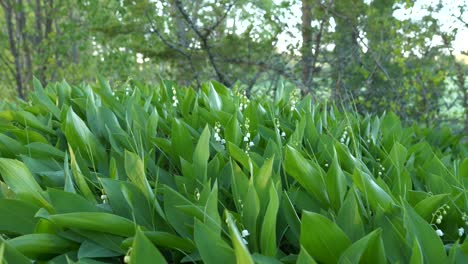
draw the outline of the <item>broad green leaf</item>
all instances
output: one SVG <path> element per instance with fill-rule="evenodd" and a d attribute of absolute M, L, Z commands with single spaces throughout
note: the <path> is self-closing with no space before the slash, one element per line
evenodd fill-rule
<path fill-rule="evenodd" d="M 416 239 L 423 255 L 425 263 L 447 263 L 447 258 L 442 241 L 437 235 L 435 231 L 428 222 L 427 222 L 420 216 L 416 212 L 406 201 L 402 201 L 404 209 L 404 219 L 405 227 L 407 231 L 407 239 L 408 243 L 412 243 L 414 239 Z"/>
<path fill-rule="evenodd" d="M 198 141 L 193 154 L 193 158 L 194 170 L 198 173 L 196 173 L 199 183 L 204 184 L 207 180 L 207 172 L 208 160 L 210 156 L 209 144 L 210 140 L 210 132 L 208 126 L 205 127 Z"/>
<path fill-rule="evenodd" d="M 385 253 L 381 236 L 381 228 L 373 231 L 364 237 L 354 243 L 344 251 L 340 258 L 338 263 L 385 263 L 386 261 Z"/>
<path fill-rule="evenodd" d="M 58 225 L 62 227 L 74 228 L 78 228 L 91 231 L 107 233 L 126 237 L 133 236 L 135 231 L 134 223 L 128 219 L 115 215 L 109 213 L 95 212 L 81 212 L 77 213 L 69 213 L 63 214 L 51 215 L 50 218 L 53 221 Z"/>
<path fill-rule="evenodd" d="M 125 170 L 127 175 L 131 182 L 133 182 L 143 193 L 148 200 L 152 201 L 154 198 L 154 194 L 150 185 L 146 177 L 146 175 L 143 161 L 141 159 L 137 154 L 127 151 L 125 151 Z"/>
<path fill-rule="evenodd" d="M 230 233 L 232 243 L 234 247 L 234 251 L 236 259 L 236 263 L 239 264 L 253 264 L 254 262 L 250 253 L 246 245 L 243 241 L 240 233 L 230 213 L 226 210 L 225 212 L 227 225 L 228 225 Z"/>
<path fill-rule="evenodd" d="M 70 165 L 74 179 L 78 188 L 81 192 L 85 198 L 93 202 L 95 202 L 95 198 L 93 193 L 88 185 L 87 180 L 88 180 L 83 174 L 78 163 L 71 145 L 68 145 L 68 149 L 70 154 Z"/>
<path fill-rule="evenodd" d="M 269 201 L 267 209 L 264 218 L 261 229 L 261 237 L 260 244 L 262 251 L 261 251 L 263 255 L 268 256 L 275 257 L 277 253 L 277 241 L 276 237 L 277 223 L 277 217 L 279 206 L 279 201 L 278 194 L 272 183 L 269 191 Z M 261 197 L 266 197 L 265 195 Z"/>
<path fill-rule="evenodd" d="M 353 187 L 348 193 L 338 213 L 336 218 L 336 222 L 340 227 L 348 236 L 352 241 L 356 241 L 365 235 L 365 226 L 363 221 L 363 217 L 359 208 L 358 202 L 355 193 L 355 188 Z"/>
<path fill-rule="evenodd" d="M 82 242 L 78 251 L 77 256 L 79 259 L 86 258 L 102 258 L 119 256 L 122 254 L 119 252 L 113 251 L 98 244 L 94 242 L 89 240 L 85 240 L 83 243 Z"/>
<path fill-rule="evenodd" d="M 353 175 L 353 181 L 359 189 L 364 195 L 366 201 L 369 202 L 373 209 L 381 208 L 385 209 L 394 204 L 392 197 L 374 181 L 370 175 L 356 168 Z"/>
<path fill-rule="evenodd" d="M 107 170 L 107 155 L 103 145 L 93 133 L 89 129 L 84 121 L 75 113 L 71 107 L 67 111 L 66 119 L 63 124 L 63 131 L 70 145 L 79 150 L 81 154 L 85 156 L 90 164 L 95 167 L 99 167 L 100 169 Z"/>
<path fill-rule="evenodd" d="M 340 208 L 343 201 L 346 193 L 347 181 L 346 177 L 339 164 L 337 154 L 334 150 L 334 157 L 329 169 L 325 178 L 328 196 L 331 204 L 336 212 Z"/>
<path fill-rule="evenodd" d="M 188 239 L 181 238 L 181 237 L 170 233 L 158 231 L 143 231 L 144 235 L 154 244 L 159 247 L 172 248 L 172 249 L 181 250 L 187 252 L 191 252 L 195 250 L 195 246 L 193 241 Z M 122 243 L 122 247 L 130 247 L 133 243 L 134 237 L 126 239 Z"/>
<path fill-rule="evenodd" d="M 413 245 L 411 258 L 409 263 L 412 264 L 423 264 L 424 262 L 424 257 L 422 253 L 421 248 L 417 239 L 414 239 Z"/>
<path fill-rule="evenodd" d="M 397 142 L 395 142 L 391 150 L 388 158 L 389 158 L 391 163 L 396 169 L 398 173 L 399 175 L 404 167 L 404 166 L 406 159 L 407 154 L 408 152 L 406 148 L 404 146 Z"/>
<path fill-rule="evenodd" d="M 326 189 L 325 184 L 323 177 L 322 172 L 318 170 L 313 166 L 312 166 L 310 161 L 306 159 L 295 149 L 292 146 L 288 145 L 286 149 L 284 164 L 284 170 L 302 185 L 307 192 L 322 203 L 322 205 L 328 205 L 328 197 L 326 193 Z"/>
<path fill-rule="evenodd" d="M 40 82 L 37 78 L 33 78 L 33 84 L 35 89 L 35 93 L 33 94 L 33 98 L 35 98 L 38 104 L 43 106 L 44 107 L 51 113 L 55 116 L 54 117 L 60 120 L 60 111 L 56 105 L 52 102 L 45 92 L 44 88 Z"/>
<path fill-rule="evenodd" d="M 213 228 L 197 219 L 195 219 L 194 234 L 194 240 L 202 258 L 203 262 L 208 264 L 213 263 L 213 264 L 220 263 L 235 263 L 235 259 L 234 250 L 222 239 L 220 234 L 213 230 Z M 216 248 L 216 250 L 212 249 Z"/>
<path fill-rule="evenodd" d="M 55 213 L 61 214 L 63 213 L 86 212 L 97 212 L 101 211 L 96 205 L 83 197 L 79 195 L 72 193 L 54 189 L 49 189 L 47 192 L 49 196 L 52 206 L 54 207 Z"/>
<path fill-rule="evenodd" d="M 132 249 L 130 257 L 131 257 L 130 263 L 140 264 L 151 263 L 167 263 L 167 262 L 160 252 L 151 242 L 144 234 L 141 230 L 137 229 L 135 239 L 133 243 Z"/>
<path fill-rule="evenodd" d="M 8 233 L 25 234 L 32 233 L 34 230 L 38 220 L 34 217 L 39 208 L 38 206 L 22 201 L 18 200 L 6 199 L 0 199 L 0 233 Z"/>
<path fill-rule="evenodd" d="M 281 209 L 282 214 L 286 219 L 287 224 L 288 224 L 295 239 L 292 243 L 299 243 L 300 237 L 300 227 L 301 223 L 299 217 L 289 196 L 287 192 L 283 190 L 282 199 L 282 206 L 280 206 L 280 211 Z"/>
<path fill-rule="evenodd" d="M 46 208 L 50 208 L 50 206 L 46 199 L 43 197 L 41 188 L 34 178 L 29 170 L 25 165 L 25 164 L 17 160 L 8 159 L 0 158 L 0 174 L 4 181 L 11 189 L 15 193 L 20 194 L 24 194 L 29 195 L 40 204 Z"/>
<path fill-rule="evenodd" d="M 31 264 L 31 260 L 29 259 L 24 255 L 16 249 L 8 244 L 9 243 L 2 239 L 1 237 L 0 242 L 0 263 L 9 264 Z"/>
<path fill-rule="evenodd" d="M 0 134 L 0 151 L 5 154 L 1 156 L 12 158 L 16 158 L 18 154 L 25 154 L 28 152 L 27 151 L 26 147 L 16 140 L 10 137 L 3 134 Z"/>
<path fill-rule="evenodd" d="M 258 224 L 258 220 L 260 215 L 260 206 L 261 202 L 255 187 L 254 186 L 252 178 L 249 182 L 248 190 L 243 199 L 241 199 L 242 220 L 244 224 L 246 229 L 250 232 L 250 236 L 243 239 L 251 241 L 253 248 L 257 249 L 257 239 L 259 231 L 257 228 Z"/>
<path fill-rule="evenodd" d="M 205 216 L 204 223 L 208 225 L 218 234 L 220 234 L 221 230 L 221 218 L 218 211 L 218 184 L 216 180 L 211 191 L 208 197 L 205 208 Z"/>
<path fill-rule="evenodd" d="M 447 195 L 445 194 L 439 194 L 441 195 L 436 195 L 430 196 L 419 202 L 414 206 L 414 210 L 424 219 L 427 221 L 431 221 L 432 217 L 432 215 L 447 199 Z"/>
<path fill-rule="evenodd" d="M 28 234 L 8 240 L 7 243 L 26 256 L 32 259 L 38 259 L 50 257 L 50 255 L 55 255 L 67 252 L 72 249 L 77 248 L 77 244 L 69 240 L 63 238 L 56 235 L 50 234 Z"/>
<path fill-rule="evenodd" d="M 316 262 L 303 246 L 301 244 L 300 254 L 299 252 L 298 258 L 296 263 L 299 264 L 316 264 Z"/>
<path fill-rule="evenodd" d="M 214 88 L 212 83 L 209 83 L 210 90 L 208 95 L 210 107 L 211 110 L 215 110 L 220 111 L 222 108 L 222 102 L 221 98 L 218 94 Z"/>
<path fill-rule="evenodd" d="M 176 155 L 190 162 L 192 161 L 193 150 L 192 137 L 185 125 L 184 122 L 178 119 L 174 119 L 172 123 L 172 132 L 171 134 L 172 138 L 171 140 L 173 149 Z"/>
<path fill-rule="evenodd" d="M 231 142 L 235 145 L 239 145 L 241 142 L 242 138 L 241 131 L 236 113 L 235 115 L 234 113 L 227 123 L 226 127 L 224 129 L 224 136 L 226 141 Z"/>
<path fill-rule="evenodd" d="M 339 257 L 352 243 L 342 230 L 334 223 L 327 218 L 319 214 L 310 212 L 304 211 L 302 215 L 301 234 L 300 240 L 301 244 L 310 256 L 322 263 L 337 263 Z"/>

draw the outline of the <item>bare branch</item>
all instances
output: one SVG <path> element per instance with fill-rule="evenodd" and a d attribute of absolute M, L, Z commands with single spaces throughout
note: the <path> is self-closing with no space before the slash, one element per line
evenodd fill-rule
<path fill-rule="evenodd" d="M 175 4 L 184 19 L 190 27 L 200 39 L 202 46 L 202 47 L 206 52 L 211 65 L 213 68 L 220 82 L 229 87 L 231 86 L 231 84 L 220 70 L 216 63 L 214 56 L 214 55 L 209 44 L 208 43 L 208 39 L 209 35 L 207 35 L 203 34 L 195 23 L 190 17 L 189 15 L 183 7 L 181 1 L 179 0 L 175 0 Z"/>

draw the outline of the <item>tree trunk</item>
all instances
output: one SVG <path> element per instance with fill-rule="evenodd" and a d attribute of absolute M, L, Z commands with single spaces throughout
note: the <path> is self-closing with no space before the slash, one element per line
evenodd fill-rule
<path fill-rule="evenodd" d="M 17 42 L 15 34 L 13 18 L 13 8 L 11 3 L 3 3 L 2 6 L 4 10 L 7 27 L 8 38 L 9 40 L 10 51 L 14 59 L 15 69 L 15 79 L 17 86 L 17 93 L 20 98 L 25 99 L 24 93 L 23 82 L 22 69 L 20 56 L 18 50 Z"/>
<path fill-rule="evenodd" d="M 312 28 L 312 7 L 311 0 L 302 0 L 302 45 L 301 49 L 302 59 L 302 85 L 303 83 L 302 93 L 304 94 L 308 92 L 310 88 L 311 77 L 312 71 L 312 47 L 313 43 Z"/>

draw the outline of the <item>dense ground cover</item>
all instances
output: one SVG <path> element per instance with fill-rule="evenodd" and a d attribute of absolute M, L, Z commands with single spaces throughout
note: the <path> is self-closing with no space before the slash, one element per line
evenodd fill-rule
<path fill-rule="evenodd" d="M 139 84 L 114 90 L 104 81 L 100 85 L 72 87 L 65 83 L 50 84 L 44 89 L 37 81 L 31 102 L 0 105 L 0 233 L 0 262 L 20 264 L 36 260 L 53 263 L 180 263 L 359 263 L 431 263 L 468 262 L 468 245 L 465 241 L 467 224 L 468 147 L 447 129 L 437 131 L 415 127 L 405 127 L 394 114 L 363 117 L 351 112 L 342 112 L 327 104 L 312 104 L 310 97 L 299 99 L 297 91 L 279 89 L 273 97 L 248 98 L 241 91 L 229 90 L 216 83 L 206 83 L 200 91 L 176 87 L 170 82 L 163 82 L 156 88 Z"/>

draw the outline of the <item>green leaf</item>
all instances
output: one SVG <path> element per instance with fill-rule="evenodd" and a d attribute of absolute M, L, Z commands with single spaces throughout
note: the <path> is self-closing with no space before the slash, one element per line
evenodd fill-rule
<path fill-rule="evenodd" d="M 310 256 L 311 256 L 316 260 L 322 263 L 337 263 L 339 257 L 352 243 L 342 230 L 334 223 L 327 218 L 319 214 L 310 212 L 304 211 L 302 215 L 301 234 L 300 240 L 301 244 Z"/>
<path fill-rule="evenodd" d="M 173 249 L 180 250 L 187 252 L 191 252 L 195 250 L 194 242 L 188 239 L 184 239 L 176 235 L 170 233 L 158 231 L 143 231 L 144 235 L 154 244 L 159 247 L 164 247 Z M 130 247 L 133 243 L 134 239 L 133 237 L 127 239 L 122 242 L 122 247 Z M 212 247 L 209 248 L 212 249 Z"/>
<path fill-rule="evenodd" d="M 94 195 L 88 185 L 87 182 L 88 179 L 83 175 L 79 166 L 73 150 L 70 145 L 68 145 L 69 149 L 70 157 L 70 164 L 73 176 L 74 179 L 77 185 L 77 186 L 85 198 L 89 200 L 90 201 L 95 202 L 95 198 Z"/>
<path fill-rule="evenodd" d="M 194 240 L 199 251 L 202 259 L 204 263 L 211 264 L 224 263 L 228 264 L 235 263 L 235 258 L 234 251 L 221 237 L 220 233 L 213 230 L 213 228 L 197 219 L 195 219 L 194 234 Z M 216 250 L 212 249 L 216 248 Z"/>
<path fill-rule="evenodd" d="M 150 185 L 146 177 L 145 170 L 143 162 L 137 154 L 125 150 L 125 165 L 124 163 L 126 173 L 131 182 L 135 184 L 143 193 L 147 199 L 151 201 L 154 200 L 154 194 Z"/>
<path fill-rule="evenodd" d="M 404 167 L 404 166 L 408 152 L 406 148 L 399 143 L 395 142 L 391 150 L 388 158 L 389 158 L 392 164 L 396 169 L 399 175 Z"/>
<path fill-rule="evenodd" d="M 260 199 L 254 186 L 252 178 L 250 179 L 248 189 L 245 195 L 241 201 L 241 209 L 243 213 L 242 217 L 242 221 L 244 224 L 246 229 L 250 232 L 250 236 L 243 239 L 250 240 L 253 248 L 257 248 L 257 242 L 258 232 L 257 228 L 258 218 L 260 214 Z"/>
<path fill-rule="evenodd" d="M 329 169 L 325 178 L 328 196 L 330 200 L 331 205 L 336 211 L 340 208 L 346 193 L 347 184 L 347 180 L 339 164 L 337 154 L 334 150 L 334 157 Z"/>
<path fill-rule="evenodd" d="M 99 167 L 100 169 L 107 170 L 107 155 L 103 145 L 93 133 L 89 129 L 84 121 L 75 113 L 71 107 L 67 111 L 66 119 L 63 124 L 63 131 L 70 145 L 79 150 L 81 154 L 85 156 L 88 162 L 94 167 Z"/>
<path fill-rule="evenodd" d="M 80 212 L 76 213 L 69 213 L 63 214 L 51 215 L 50 218 L 53 221 L 58 225 L 63 227 L 74 228 L 78 228 L 91 231 L 107 233 L 126 237 L 133 236 L 135 231 L 134 223 L 125 218 L 115 215 L 107 213 L 97 212 Z"/>
<path fill-rule="evenodd" d="M 385 263 L 386 261 L 385 253 L 383 243 L 381 237 L 381 228 L 373 231 L 364 237 L 357 241 L 345 250 L 341 256 L 338 263 Z"/>
<path fill-rule="evenodd" d="M 18 200 L 4 199 L 0 199 L 0 233 L 6 233 L 27 234 L 33 232 L 38 221 L 34 216 L 39 209 L 39 207 L 35 205 Z"/>
<path fill-rule="evenodd" d="M 56 255 L 67 252 L 77 247 L 77 244 L 69 240 L 63 238 L 56 235 L 48 234 L 28 234 L 8 240 L 7 243 L 26 256 L 32 259 L 38 259 L 47 258 L 51 255 Z"/>
<path fill-rule="evenodd" d="M 299 255 L 296 263 L 299 264 L 316 264 L 316 262 L 303 246 L 301 244 L 301 247 Z"/>
<path fill-rule="evenodd" d="M 411 258 L 409 263 L 412 264 L 423 264 L 424 262 L 424 257 L 422 253 L 421 248 L 417 239 L 414 239 L 413 245 Z"/>
<path fill-rule="evenodd" d="M 151 242 L 144 234 L 141 230 L 137 229 L 135 239 L 133 243 L 131 254 L 131 259 L 130 263 L 140 264 L 151 263 L 167 263 L 167 262 L 160 252 Z"/>
<path fill-rule="evenodd" d="M 218 94 L 214 88 L 212 83 L 209 83 L 210 89 L 208 96 L 209 100 L 210 109 L 220 111 L 222 108 L 222 102 L 221 98 Z"/>
<path fill-rule="evenodd" d="M 62 213 L 85 212 L 98 212 L 101 210 L 96 207 L 94 203 L 93 203 L 81 196 L 76 194 L 54 189 L 50 189 L 46 192 L 50 195 L 49 196 L 51 203 L 54 208 L 56 213 L 60 214 Z"/>
<path fill-rule="evenodd" d="M 2 237 L 0 240 L 0 263 L 9 264 L 31 264 L 31 260 L 29 259 L 16 249 L 8 244 Z"/>
<path fill-rule="evenodd" d="M 241 131 L 238 120 L 236 114 L 234 114 L 229 120 L 224 130 L 224 134 L 225 138 L 226 141 L 231 142 L 235 145 L 239 145 L 241 142 L 242 138 Z"/>
<path fill-rule="evenodd" d="M 210 134 L 209 127 L 206 125 L 198 141 L 193 154 L 193 161 L 194 169 L 197 173 L 196 174 L 198 177 L 198 181 L 204 185 L 207 180 L 207 170 L 208 162 L 210 154 L 209 148 Z"/>
<path fill-rule="evenodd" d="M 364 224 L 361 213 L 355 193 L 356 191 L 354 186 L 348 193 L 345 199 L 343 204 L 338 212 L 336 219 L 336 222 L 340 227 L 348 236 L 352 241 L 356 241 L 365 235 Z"/>
<path fill-rule="evenodd" d="M 381 208 L 385 209 L 395 204 L 394 203 L 392 197 L 374 181 L 370 175 L 356 168 L 353 175 L 353 180 L 356 185 L 360 191 L 364 193 L 365 198 L 370 204 L 374 210 Z"/>
<path fill-rule="evenodd" d="M 11 189 L 14 193 L 21 194 L 26 194 L 31 196 L 41 205 L 47 208 L 50 208 L 50 206 L 46 199 L 43 197 L 41 188 L 34 178 L 29 170 L 25 165 L 25 164 L 17 160 L 10 159 L 0 158 L 0 174 L 5 182 Z"/>
<path fill-rule="evenodd" d="M 38 79 L 34 77 L 33 80 L 33 85 L 35 89 L 35 93 L 33 94 L 33 98 L 37 99 L 38 104 L 43 106 L 59 120 L 60 120 L 60 111 L 58 107 L 52 102 L 45 92 L 43 87 L 42 86 L 42 85 Z"/>
<path fill-rule="evenodd" d="M 7 157 L 14 158 L 18 156 L 16 155 L 28 153 L 26 147 L 16 140 L 10 137 L 3 134 L 0 134 L 0 151 L 2 152 L 4 157 Z"/>
<path fill-rule="evenodd" d="M 209 225 L 216 233 L 220 234 L 221 230 L 221 218 L 218 211 L 218 184 L 216 180 L 206 202 L 205 211 L 205 216 L 204 223 Z"/>
<path fill-rule="evenodd" d="M 172 125 L 172 135 L 171 133 L 172 138 L 171 140 L 174 152 L 175 152 L 176 156 L 181 157 L 185 160 L 191 162 L 192 160 L 193 150 L 192 137 L 190 133 L 183 122 L 178 119 L 174 119 Z"/>
<path fill-rule="evenodd" d="M 322 205 L 328 205 L 328 197 L 326 193 L 326 188 L 322 173 L 318 169 L 311 165 L 311 162 L 303 157 L 301 153 L 300 153 L 295 149 L 292 146 L 288 145 L 286 149 L 284 164 L 285 171 L 301 184 L 307 192 L 322 203 Z"/>
<path fill-rule="evenodd" d="M 293 243 L 299 243 L 300 235 L 300 227 L 301 223 L 293 204 L 287 192 L 283 190 L 282 199 L 282 205 L 279 210 L 282 210 L 282 214 L 286 219 L 286 221 L 290 228 L 295 240 L 290 242 Z"/>
<path fill-rule="evenodd" d="M 119 252 L 113 251 L 98 244 L 94 242 L 89 240 L 85 240 L 81 245 L 78 251 L 77 256 L 79 259 L 86 258 L 102 258 L 119 256 L 122 254 Z"/>
<path fill-rule="evenodd" d="M 225 212 L 227 224 L 229 228 L 232 243 L 234 247 L 234 250 L 236 258 L 236 263 L 239 264 L 254 264 L 254 262 L 250 253 L 249 252 L 248 248 L 246 246 L 243 242 L 241 235 L 230 213 L 226 210 Z"/>
<path fill-rule="evenodd" d="M 270 256 L 275 257 L 277 253 L 277 241 L 276 237 L 277 223 L 277 217 L 279 206 L 279 200 L 277 192 L 272 183 L 269 191 L 269 201 L 268 206 L 266 211 L 261 229 L 261 236 L 260 245 L 262 250 L 261 253 L 266 256 Z M 266 197 L 265 195 L 260 197 Z"/>
<path fill-rule="evenodd" d="M 404 210 L 404 219 L 405 227 L 407 231 L 407 239 L 408 243 L 412 243 L 415 238 L 417 241 L 419 246 L 424 257 L 424 263 L 447 263 L 447 258 L 442 241 L 437 235 L 434 229 L 420 216 L 416 212 L 406 201 L 402 201 Z"/>
<path fill-rule="evenodd" d="M 432 219 L 432 215 L 447 199 L 448 194 L 441 194 L 439 195 L 435 195 L 428 197 L 421 201 L 417 203 L 414 207 L 414 209 L 421 217 L 430 222 Z"/>

